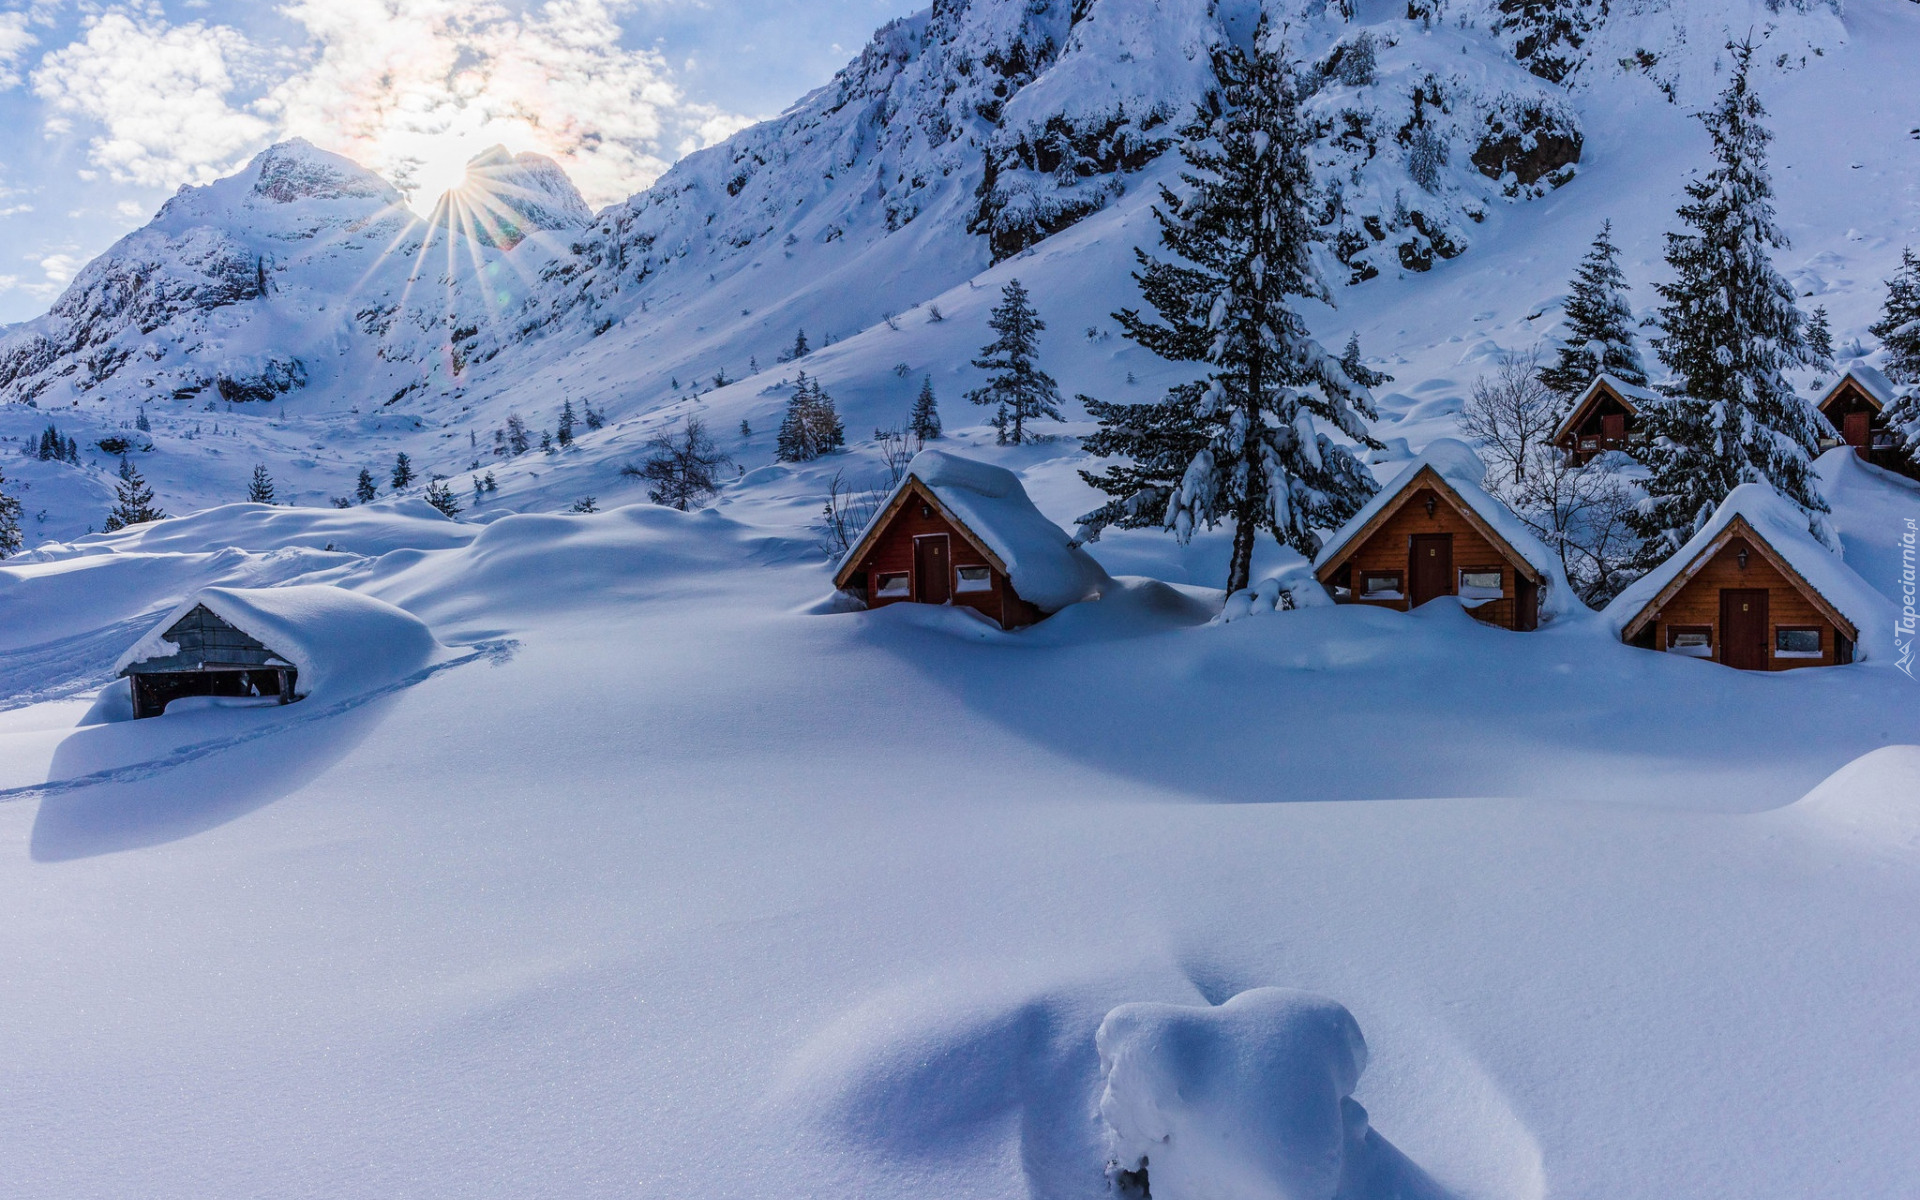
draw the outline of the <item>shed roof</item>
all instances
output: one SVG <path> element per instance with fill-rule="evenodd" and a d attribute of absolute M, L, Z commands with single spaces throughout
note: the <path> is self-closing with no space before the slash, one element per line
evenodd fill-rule
<path fill-rule="evenodd" d="M 1883 410 L 1895 400 L 1896 389 L 1889 379 L 1878 369 L 1863 362 L 1853 362 L 1828 391 L 1819 403 L 1818 408 L 1823 411 L 1836 399 L 1849 381 L 1853 382 L 1873 403 L 1877 409 Z"/>
<path fill-rule="evenodd" d="M 1612 393 L 1630 413 L 1637 414 L 1643 406 L 1658 402 L 1663 398 L 1651 389 L 1627 383 L 1610 374 L 1602 373 L 1596 377 L 1580 395 L 1555 431 L 1552 440 L 1559 441 L 1575 429 L 1594 405 L 1607 393 Z"/>
<path fill-rule="evenodd" d="M 1422 486 L 1429 486 L 1449 501 L 1495 546 L 1517 565 L 1525 567 L 1542 586 L 1541 609 L 1544 616 L 1570 612 L 1578 603 L 1556 557 L 1504 504 L 1481 488 L 1486 466 L 1469 446 L 1453 438 L 1440 438 L 1429 444 L 1425 451 L 1402 468 L 1367 503 L 1326 542 L 1315 561 L 1315 575 L 1323 582 Z"/>
<path fill-rule="evenodd" d="M 385 602 L 338 587 L 323 585 L 297 585 L 258 589 L 207 587 L 178 605 L 114 665 L 117 676 L 144 664 L 157 664 L 179 654 L 181 646 L 166 636 L 202 606 L 231 628 L 298 669 L 296 693 L 303 696 L 402 663 L 409 669 L 427 660 L 438 646 L 428 628 L 415 617 Z"/>
<path fill-rule="evenodd" d="M 1061 529 L 1037 510 L 1014 473 L 1003 468 L 936 450 L 924 450 L 915 456 L 898 484 L 851 547 L 835 574 L 835 586 L 845 587 L 853 570 L 917 486 L 936 503 L 943 516 L 970 537 L 1009 579 L 1018 596 L 1047 613 L 1098 595 L 1110 580 L 1105 570 Z"/>
<path fill-rule="evenodd" d="M 1887 615 L 1887 602 L 1837 554 L 1820 543 L 1809 530 L 1806 515 L 1766 483 L 1741 484 L 1725 499 L 1706 524 L 1675 554 L 1621 592 L 1607 607 L 1604 613 L 1618 636 L 1630 638 L 1734 537 L 1743 537 L 1763 551 L 1788 578 L 1797 582 L 1818 607 L 1847 627 L 1842 631 L 1861 645 L 1861 657 L 1867 657 L 1861 631 L 1878 629 Z"/>

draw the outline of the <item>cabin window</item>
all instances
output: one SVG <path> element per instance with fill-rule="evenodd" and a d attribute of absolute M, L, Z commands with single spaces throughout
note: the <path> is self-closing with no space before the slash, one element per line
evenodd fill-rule
<path fill-rule="evenodd" d="M 880 573 L 875 576 L 876 582 L 875 594 L 877 598 L 906 598 L 910 596 L 910 574 L 906 572 Z"/>
<path fill-rule="evenodd" d="M 1822 658 L 1822 637 L 1819 627 L 1777 627 L 1775 633 L 1775 643 L 1774 658 Z"/>
<path fill-rule="evenodd" d="M 1670 626 L 1668 630 L 1668 652 L 1693 657 L 1710 658 L 1712 654 L 1712 631 L 1710 626 Z"/>
<path fill-rule="evenodd" d="M 1370 600 L 1395 600 L 1403 598 L 1402 581 L 1402 573 L 1398 571 L 1362 571 L 1361 576 L 1360 598 Z"/>
<path fill-rule="evenodd" d="M 956 591 L 960 593 L 972 593 L 991 591 L 991 569 L 986 566 L 959 566 L 957 570 L 957 580 Z"/>
<path fill-rule="evenodd" d="M 1498 568 L 1488 569 L 1462 569 L 1459 574 L 1459 595 L 1464 599 L 1492 600 L 1501 598 L 1504 594 L 1502 571 Z"/>

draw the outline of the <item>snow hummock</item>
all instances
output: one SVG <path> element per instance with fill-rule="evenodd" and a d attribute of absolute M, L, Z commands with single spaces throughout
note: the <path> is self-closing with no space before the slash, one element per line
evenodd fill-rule
<path fill-rule="evenodd" d="M 1344 1200 L 1441 1194 L 1369 1127 L 1367 1111 L 1350 1097 L 1369 1058 L 1365 1040 L 1349 1010 L 1329 999 L 1293 989 L 1267 987 L 1241 992 L 1218 1007 L 1157 1003 L 1131 1003 L 1111 1010 L 1095 1035 L 1106 1085 L 1099 1102 L 1114 1171 L 1146 1174 L 1146 1190 L 1158 1200 Z"/>
<path fill-rule="evenodd" d="M 1001 560 L 1017 594 L 1023 599 L 1048 613 L 1097 596 L 1111 580 L 1104 569 L 1062 529 L 1038 511 L 1013 471 L 938 450 L 923 450 L 914 457 L 898 485 L 856 540 L 846 562 L 858 554 L 903 490 L 918 479 L 957 520 Z"/>
<path fill-rule="evenodd" d="M 1785 811 L 1798 819 L 1884 850 L 1920 852 L 1920 745 L 1888 745 L 1847 763 Z"/>
<path fill-rule="evenodd" d="M 1421 454 L 1405 463 L 1365 505 L 1326 541 L 1314 562 L 1316 569 L 1335 558 L 1356 535 L 1411 484 L 1423 468 L 1431 468 L 1448 488 L 1540 574 L 1544 582 L 1540 598 L 1540 614 L 1542 621 L 1583 610 L 1558 559 L 1512 511 L 1482 487 L 1487 466 L 1471 446 L 1455 438 L 1445 437 L 1432 440 Z"/>
<path fill-rule="evenodd" d="M 1688 570 L 1737 517 L 1741 518 L 1828 603 L 1854 625 L 1859 635 L 1855 653 L 1859 661 L 1886 655 L 1884 645 L 1894 621 L 1890 603 L 1854 571 L 1841 556 L 1826 548 L 1809 533 L 1805 514 L 1764 482 L 1742 484 L 1729 494 L 1705 525 L 1675 554 L 1622 591 L 1603 611 L 1617 636 L 1682 572 Z"/>
<path fill-rule="evenodd" d="M 415 615 L 370 596 L 329 585 L 311 584 L 269 588 L 205 588 L 187 598 L 114 664 L 115 676 L 144 661 L 172 656 L 178 648 L 162 634 L 201 604 L 236 628 L 249 635 L 297 668 L 296 696 L 336 698 L 363 693 L 403 678 L 427 663 L 439 648 L 429 628 Z"/>

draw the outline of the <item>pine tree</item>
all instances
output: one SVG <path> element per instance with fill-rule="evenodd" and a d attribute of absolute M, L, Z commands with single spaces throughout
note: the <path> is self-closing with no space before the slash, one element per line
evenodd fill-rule
<path fill-rule="evenodd" d="M 967 392 L 967 399 L 976 404 L 996 406 L 994 422 L 1000 444 L 1019 444 L 1026 440 L 1025 423 L 1045 417 L 1059 421 L 1059 397 L 1055 381 L 1035 364 L 1038 334 L 1046 329 L 1018 278 L 1004 285 L 1001 302 L 991 312 L 988 325 L 999 336 L 981 349 L 981 356 L 971 361 L 975 367 L 993 373 L 983 387 Z"/>
<path fill-rule="evenodd" d="M 510 412 L 506 422 L 505 442 L 509 453 L 516 457 L 528 452 L 531 445 L 530 439 L 525 423 L 516 413 Z"/>
<path fill-rule="evenodd" d="M 1664 401 L 1643 410 L 1652 438 L 1645 452 L 1648 496 L 1634 516 L 1635 532 L 1644 539 L 1640 565 L 1649 567 L 1677 551 L 1737 485 L 1764 480 L 1806 513 L 1815 536 L 1830 542 L 1832 536 L 1820 514 L 1829 511 L 1810 470 L 1818 439 L 1817 413 L 1795 393 L 1783 373 L 1789 367 L 1815 365 L 1792 290 L 1771 265 L 1770 251 L 1788 245 L 1776 227 L 1765 157 L 1771 135 L 1761 122 L 1766 112 L 1750 84 L 1751 42 L 1734 45 L 1732 78 L 1712 109 L 1701 115 L 1712 141 L 1716 166 L 1689 185 L 1679 215 L 1687 230 L 1668 234 L 1666 258 L 1676 278 L 1655 288 L 1663 299 L 1655 348 L 1673 376 Z"/>
<path fill-rule="evenodd" d="M 1353 332 L 1341 354 L 1340 364 L 1350 380 L 1369 389 L 1392 382 L 1394 378 L 1391 374 L 1370 368 L 1365 364 L 1357 332 Z"/>
<path fill-rule="evenodd" d="M 794 342 L 785 357 L 787 361 L 797 360 L 809 354 L 811 349 L 804 328 L 797 330 Z"/>
<path fill-rule="evenodd" d="M 451 519 L 461 512 L 462 508 L 452 490 L 443 479 L 437 477 L 430 481 L 424 495 L 425 501 Z"/>
<path fill-rule="evenodd" d="M 563 402 L 563 409 L 560 415 L 555 432 L 555 439 L 560 447 L 564 448 L 570 446 L 574 439 L 574 428 L 577 419 L 569 398 Z"/>
<path fill-rule="evenodd" d="M 638 474 L 650 483 L 649 498 L 652 502 L 685 511 L 700 505 L 720 490 L 719 470 L 733 461 L 719 450 L 697 416 L 688 416 L 678 436 L 664 430 L 656 433 L 647 444 L 651 454 L 641 468 L 625 468 L 629 473 Z"/>
<path fill-rule="evenodd" d="M 23 544 L 23 533 L 20 522 L 24 509 L 20 500 L 0 489 L 0 557 L 4 559 L 20 551 Z M 4 475 L 0 473 L 0 488 L 4 489 Z"/>
<path fill-rule="evenodd" d="M 555 450 L 554 438 L 550 432 L 543 430 L 540 436 L 540 447 L 543 453 L 552 454 Z"/>
<path fill-rule="evenodd" d="M 401 452 L 396 455 L 395 463 L 392 470 L 390 483 L 393 490 L 398 491 L 408 486 L 416 476 L 409 457 L 405 452 Z"/>
<path fill-rule="evenodd" d="M 942 425 L 930 376 L 925 376 L 923 384 L 913 403 L 908 424 L 909 431 L 922 442 L 936 440 L 942 436 Z"/>
<path fill-rule="evenodd" d="M 118 473 L 119 481 L 116 487 L 116 504 L 104 521 L 104 530 L 111 532 L 135 524 L 163 519 L 165 514 L 154 505 L 154 493 L 128 458 L 122 456 Z"/>
<path fill-rule="evenodd" d="M 275 487 L 272 478 L 264 464 L 256 464 L 253 470 L 248 493 L 248 502 L 270 505 L 275 503 Z"/>
<path fill-rule="evenodd" d="M 1885 372 L 1889 379 L 1901 388 L 1901 394 L 1885 413 L 1889 425 L 1902 439 L 1905 450 L 1912 459 L 1920 463 L 1920 257 L 1910 247 L 1903 249 L 1901 265 L 1886 283 L 1888 291 L 1880 320 L 1869 327 L 1871 333 L 1881 341 L 1885 351 Z"/>
<path fill-rule="evenodd" d="M 844 444 L 844 430 L 832 398 L 823 391 L 816 379 L 808 377 L 804 371 L 800 373 L 777 435 L 776 454 L 781 461 L 796 462 L 810 461 Z"/>
<path fill-rule="evenodd" d="M 363 467 L 359 473 L 355 491 L 355 497 L 359 503 L 366 504 L 375 500 L 378 494 L 376 485 L 371 471 Z"/>
<path fill-rule="evenodd" d="M 1823 366 L 1830 366 L 1833 361 L 1833 347 L 1829 315 L 1823 305 L 1815 308 L 1809 320 L 1806 335 L 1806 341 L 1809 353 L 1814 362 Z"/>
<path fill-rule="evenodd" d="M 1648 384 L 1647 373 L 1633 334 L 1633 314 L 1624 293 L 1629 289 L 1617 261 L 1618 250 L 1611 240 L 1611 221 L 1606 221 L 1576 271 L 1564 310 L 1566 330 L 1558 350 L 1557 361 L 1539 371 L 1540 381 L 1568 401 L 1582 393 L 1600 373 L 1609 374 L 1626 383 L 1642 387 Z"/>
<path fill-rule="evenodd" d="M 151 425 L 142 404 L 138 410 L 136 420 L 136 428 L 142 432 L 151 432 Z"/>
<path fill-rule="evenodd" d="M 605 426 L 605 417 L 603 412 L 596 410 L 589 404 L 583 403 L 585 424 L 589 431 L 597 430 Z"/>
<path fill-rule="evenodd" d="M 1204 375 L 1173 387 L 1158 404 L 1133 406 L 1084 401 L 1103 426 L 1087 448 L 1130 456 L 1132 464 L 1085 478 L 1117 499 L 1081 520 L 1090 537 L 1107 524 L 1160 524 L 1185 542 L 1198 527 L 1228 524 L 1234 532 L 1226 582 L 1230 593 L 1249 586 L 1255 537 L 1260 529 L 1311 558 L 1322 542 L 1315 530 L 1343 523 L 1377 490 L 1369 472 L 1333 434 L 1371 447 L 1372 395 L 1310 336 L 1289 298 L 1332 299 L 1312 257 L 1312 174 L 1307 149 L 1311 135 L 1299 110 L 1299 89 L 1284 51 L 1275 51 L 1264 18 L 1248 51 L 1228 44 L 1212 50 L 1213 86 L 1181 133 L 1186 198 L 1164 187 L 1156 210 L 1161 244 L 1179 260 L 1159 260 L 1139 248 L 1136 281 L 1161 320 L 1152 322 L 1131 309 L 1114 314 L 1128 337 L 1170 361 L 1202 364 Z"/>

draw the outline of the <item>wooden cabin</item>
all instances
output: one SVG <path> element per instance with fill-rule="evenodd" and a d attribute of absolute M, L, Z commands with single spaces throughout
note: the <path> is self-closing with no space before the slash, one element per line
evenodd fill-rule
<path fill-rule="evenodd" d="M 909 466 L 900 483 L 854 543 L 834 575 L 835 586 L 874 608 L 905 602 L 968 607 L 1008 629 L 1029 625 L 1070 604 L 1097 597 L 1107 574 L 1059 528 L 1039 513 L 1011 471 L 938 451 L 922 451 Z"/>
<path fill-rule="evenodd" d="M 1887 422 L 1885 414 L 1895 399 L 1894 385 L 1878 369 L 1857 362 L 1846 371 L 1818 404 L 1818 409 L 1838 436 L 1822 439 L 1821 450 L 1829 449 L 1844 445 L 1853 447 L 1859 457 L 1875 466 L 1920 480 L 1920 466 L 1902 449 L 1898 435 Z"/>
<path fill-rule="evenodd" d="M 122 666 L 118 674 L 130 680 L 135 719 L 161 715 L 171 701 L 191 696 L 276 698 L 282 704 L 294 701 L 298 671 L 289 661 L 203 604 L 198 602 L 159 631 L 159 642 Z"/>
<path fill-rule="evenodd" d="M 1805 530 L 1805 518 L 1762 483 L 1738 487 L 1706 526 L 1677 554 L 1621 594 L 1608 609 L 1626 643 L 1648 649 L 1713 661 L 1738 669 L 1776 671 L 1853 662 L 1862 624 L 1870 619 L 1867 585 Z"/>
<path fill-rule="evenodd" d="M 1441 596 L 1456 596 L 1477 620 L 1503 628 L 1527 632 L 1539 627 L 1543 594 L 1554 583 L 1548 552 L 1501 504 L 1478 486 L 1479 473 L 1452 469 L 1435 444 L 1377 496 L 1324 546 L 1313 573 L 1339 603 L 1362 604 L 1408 611 Z M 1457 459 L 1462 451 L 1476 469 L 1480 463 L 1464 445 L 1444 438 Z"/>
<path fill-rule="evenodd" d="M 1605 451 L 1630 451 L 1644 441 L 1641 412 L 1643 406 L 1658 396 L 1649 389 L 1628 384 L 1611 375 L 1601 374 L 1575 400 L 1553 435 L 1551 442 L 1576 464 L 1583 464 Z"/>

